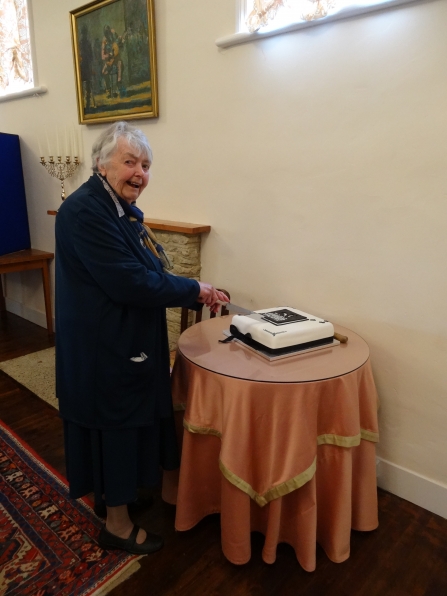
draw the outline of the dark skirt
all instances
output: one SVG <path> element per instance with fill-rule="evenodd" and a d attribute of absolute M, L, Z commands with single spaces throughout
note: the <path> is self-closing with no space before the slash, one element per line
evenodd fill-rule
<path fill-rule="evenodd" d="M 75 423 L 64 420 L 65 457 L 70 496 L 75 499 L 91 493 L 95 494 L 95 503 L 100 503 L 104 493 L 107 506 L 117 506 L 133 502 L 137 499 L 137 489 L 142 488 L 150 488 L 159 485 L 161 478 L 161 469 L 172 470 L 179 467 L 179 457 L 173 417 L 160 419 L 152 426 L 138 428 L 115 430 L 99 430 L 82 427 Z"/>

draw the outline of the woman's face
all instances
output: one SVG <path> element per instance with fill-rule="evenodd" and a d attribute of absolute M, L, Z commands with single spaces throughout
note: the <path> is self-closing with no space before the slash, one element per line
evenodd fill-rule
<path fill-rule="evenodd" d="M 126 140 L 119 138 L 117 148 L 110 158 L 108 163 L 103 165 L 98 165 L 98 169 L 102 176 L 106 177 L 110 185 L 120 197 L 130 204 L 136 200 L 147 185 L 149 180 L 149 175 L 150 163 L 147 157 L 137 156 L 134 149 L 130 146 Z"/>

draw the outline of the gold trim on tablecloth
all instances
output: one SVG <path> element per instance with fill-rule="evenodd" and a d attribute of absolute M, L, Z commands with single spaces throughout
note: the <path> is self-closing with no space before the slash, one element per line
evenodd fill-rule
<path fill-rule="evenodd" d="M 376 432 L 363 429 L 359 429 L 361 430 L 361 438 L 368 441 L 373 442 L 379 442 L 379 433 Z"/>
<path fill-rule="evenodd" d="M 173 406 L 174 411 L 185 411 L 186 409 L 186 403 L 174 403 Z"/>
<path fill-rule="evenodd" d="M 218 436 L 216 437 L 222 438 L 222 434 L 217 430 L 210 427 L 205 427 L 193 425 L 188 422 L 184 419 L 183 421 L 183 425 L 185 429 L 192 433 L 198 434 L 211 435 Z"/>
<path fill-rule="evenodd" d="M 373 442 L 378 442 L 379 438 L 378 433 L 371 431 L 360 429 L 360 433 L 354 436 L 349 437 L 332 434 L 322 434 L 317 437 L 317 444 L 320 445 L 326 444 L 349 448 L 354 447 L 359 445 L 361 440 L 367 440 Z"/>
<path fill-rule="evenodd" d="M 316 457 L 310 467 L 291 479 L 271 488 L 262 495 L 256 492 L 251 485 L 233 473 L 219 460 L 219 467 L 222 473 L 227 480 L 245 493 L 261 507 L 278 498 L 288 494 L 301 487 L 314 477 L 316 469 Z M 351 437 L 332 434 L 322 434 L 317 437 L 317 445 L 322 445 L 326 444 L 349 448 L 358 446 L 363 439 L 372 442 L 378 442 L 378 433 L 362 429 L 359 434 Z M 193 425 L 184 419 L 182 424 L 186 430 L 192 433 L 198 434 L 211 435 L 222 438 L 221 432 L 211 427 Z"/>
<path fill-rule="evenodd" d="M 258 494 L 249 484 L 237 476 L 225 467 L 221 460 L 219 460 L 219 467 L 222 473 L 227 480 L 241 490 L 247 494 L 261 507 L 278 498 L 290 493 L 306 484 L 314 476 L 316 469 L 316 457 L 308 469 L 289 480 L 284 482 L 277 486 L 271 488 L 262 495 Z"/>
<path fill-rule="evenodd" d="M 360 445 L 360 439 L 371 441 L 370 442 L 379 442 L 379 437 L 378 433 L 368 430 L 360 429 L 360 433 L 357 435 L 349 437 L 332 434 L 322 434 L 317 437 L 317 445 L 329 444 L 348 448 Z M 183 427 L 191 433 L 213 435 L 222 438 L 221 432 L 211 427 L 199 426 L 189 423 L 185 418 L 183 421 Z"/>

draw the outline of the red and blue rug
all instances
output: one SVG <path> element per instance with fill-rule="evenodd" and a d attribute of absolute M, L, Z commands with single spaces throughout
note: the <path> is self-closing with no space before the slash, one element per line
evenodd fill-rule
<path fill-rule="evenodd" d="M 119 551 L 104 551 L 98 545 L 96 540 L 102 523 L 94 514 L 86 501 L 69 499 L 66 481 L 0 421 L 0 596 L 18 595 L 35 596 L 97 596 L 105 594 L 139 568 L 138 557 Z"/>

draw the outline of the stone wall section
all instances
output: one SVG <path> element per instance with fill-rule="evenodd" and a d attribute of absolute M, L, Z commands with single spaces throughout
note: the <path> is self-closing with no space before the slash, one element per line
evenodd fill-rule
<path fill-rule="evenodd" d="M 179 275 L 198 280 L 200 279 L 201 259 L 200 255 L 201 245 L 201 234 L 184 234 L 176 232 L 154 230 L 155 235 L 174 265 L 172 272 Z M 169 308 L 167 312 L 168 335 L 170 351 L 175 351 L 180 333 L 180 328 L 181 308 Z M 193 313 L 191 311 L 190 316 L 189 324 L 192 324 Z"/>

